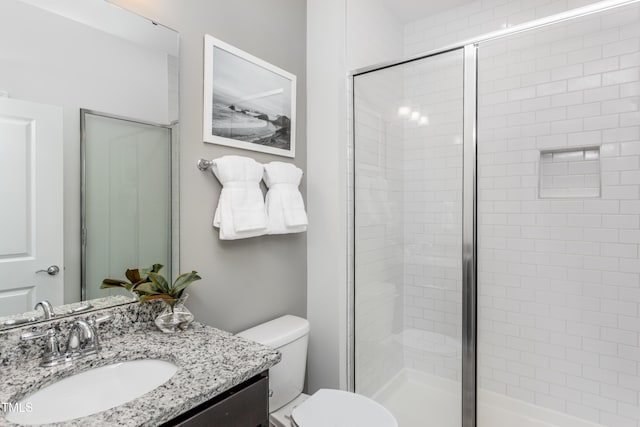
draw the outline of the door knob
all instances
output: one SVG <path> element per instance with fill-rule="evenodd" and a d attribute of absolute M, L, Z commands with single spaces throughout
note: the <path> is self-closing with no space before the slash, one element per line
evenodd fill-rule
<path fill-rule="evenodd" d="M 40 273 L 42 272 L 46 273 L 51 276 L 54 276 L 58 274 L 60 270 L 58 266 L 56 265 L 52 265 L 47 268 L 48 269 L 43 269 L 36 271 L 36 273 Z"/>

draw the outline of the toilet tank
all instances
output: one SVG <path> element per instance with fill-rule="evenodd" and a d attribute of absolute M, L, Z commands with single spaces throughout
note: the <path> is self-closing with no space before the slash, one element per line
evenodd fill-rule
<path fill-rule="evenodd" d="M 241 332 L 236 335 L 257 342 L 280 351 L 282 357 L 280 362 L 269 370 L 269 386 L 270 390 L 269 407 L 269 412 L 274 412 L 293 400 L 302 393 L 305 376 L 309 323 L 306 319 L 291 315 L 286 315 Z"/>

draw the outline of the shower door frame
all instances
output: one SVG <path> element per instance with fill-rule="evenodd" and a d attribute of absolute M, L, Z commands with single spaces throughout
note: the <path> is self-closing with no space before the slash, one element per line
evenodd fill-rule
<path fill-rule="evenodd" d="M 463 49 L 463 174 L 462 219 L 462 363 L 461 399 L 462 427 L 476 427 L 477 422 L 477 221 L 477 51 L 481 44 L 523 32 L 571 20 L 640 2 L 640 0 L 606 0 L 472 38 L 446 47 L 411 56 L 400 60 L 385 62 L 357 69 L 348 73 L 348 109 L 351 113 L 348 140 L 348 150 L 350 156 L 348 175 L 352 192 L 350 228 L 348 243 L 352 257 L 348 267 L 347 317 L 348 321 L 347 345 L 347 365 L 348 387 L 349 391 L 355 391 L 355 213 L 356 208 L 355 189 L 355 100 L 354 82 L 357 76 L 425 59 L 453 51 Z"/>

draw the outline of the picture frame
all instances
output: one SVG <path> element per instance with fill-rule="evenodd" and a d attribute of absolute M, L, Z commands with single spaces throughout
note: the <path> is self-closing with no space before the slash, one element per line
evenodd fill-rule
<path fill-rule="evenodd" d="M 205 35 L 204 46 L 204 97 L 203 138 L 204 142 L 295 158 L 296 111 L 296 76 L 278 67 L 237 48 L 210 35 Z"/>

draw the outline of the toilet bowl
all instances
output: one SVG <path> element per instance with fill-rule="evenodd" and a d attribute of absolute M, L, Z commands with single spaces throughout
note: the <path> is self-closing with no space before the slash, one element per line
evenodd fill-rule
<path fill-rule="evenodd" d="M 269 376 L 270 395 L 269 400 L 270 422 L 273 427 L 398 427 L 397 422 L 391 413 L 380 404 L 364 396 L 340 390 L 321 389 L 309 397 L 302 392 L 305 373 L 309 325 L 308 321 L 297 316 L 286 315 L 241 332 L 237 335 L 266 345 L 281 351 L 282 361 L 270 369 Z"/>

